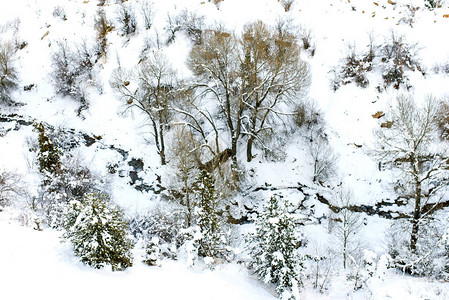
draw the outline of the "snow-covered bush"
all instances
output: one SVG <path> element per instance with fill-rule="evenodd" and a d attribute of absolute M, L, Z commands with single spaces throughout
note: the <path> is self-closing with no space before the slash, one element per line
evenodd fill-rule
<path fill-rule="evenodd" d="M 15 51 L 13 45 L 10 43 L 2 41 L 0 44 L 0 103 L 11 105 L 15 102 L 11 98 L 11 92 L 15 90 L 18 86 L 18 75 L 17 70 L 14 64 L 15 62 Z"/>
<path fill-rule="evenodd" d="M 120 27 L 121 34 L 124 36 L 127 36 L 135 33 L 137 28 L 137 20 L 135 15 L 133 6 L 129 3 L 121 3 L 118 8 L 116 14 L 116 20 Z"/>
<path fill-rule="evenodd" d="M 312 57 L 315 55 L 316 49 L 316 45 L 313 40 L 313 37 L 311 29 L 305 27 L 301 27 L 300 30 L 300 38 L 302 42 L 302 46 L 304 50 L 308 51 Z"/>
<path fill-rule="evenodd" d="M 52 140 L 48 135 L 46 131 L 45 127 L 43 123 L 35 123 L 34 126 L 37 131 L 39 135 L 38 140 L 38 153 L 37 157 L 39 165 L 39 171 L 45 175 L 53 175 L 59 172 L 61 165 L 60 156 L 60 152 L 54 144 Z"/>
<path fill-rule="evenodd" d="M 167 37 L 167 45 L 173 42 L 178 32 L 184 32 L 192 41 L 196 45 L 200 43 L 204 27 L 204 23 L 205 17 L 198 14 L 198 13 L 187 10 L 189 9 L 185 9 L 178 13 L 174 15 L 168 14 L 166 22 L 166 26 L 164 27 Z"/>
<path fill-rule="evenodd" d="M 388 243 L 389 249 L 389 254 L 392 259 L 392 266 L 403 272 L 414 275 L 438 278 L 444 278 L 447 274 L 447 267 L 448 259 L 446 246 L 444 243 L 444 222 L 435 220 L 422 222 L 418 232 L 418 237 L 414 250 L 410 246 L 410 237 L 409 233 L 412 226 L 410 220 L 398 220 L 392 226 L 390 230 Z"/>
<path fill-rule="evenodd" d="M 341 85 L 345 85 L 353 82 L 360 87 L 365 88 L 369 85 L 369 81 L 366 74 L 372 70 L 373 66 L 373 60 L 375 56 L 373 43 L 370 43 L 367 51 L 362 53 L 357 53 L 355 46 L 348 46 L 347 55 L 343 60 L 342 65 L 338 70 L 334 70 L 336 78 L 335 79 L 333 85 L 334 90 L 337 90 Z"/>
<path fill-rule="evenodd" d="M 416 52 L 417 48 L 417 44 L 409 44 L 405 41 L 403 36 L 399 36 L 393 32 L 388 40 L 386 38 L 384 45 L 381 47 L 378 55 L 382 64 L 383 72 L 382 76 L 383 78 L 385 87 L 392 85 L 398 90 L 401 85 L 408 89 L 411 87 L 411 86 L 405 73 L 407 71 L 414 71 L 416 70 L 422 72 L 422 68 L 418 60 Z"/>
<path fill-rule="evenodd" d="M 319 128 L 322 128 L 324 124 L 324 121 L 321 115 L 321 111 L 318 108 L 315 101 L 310 99 L 305 99 L 298 102 L 294 111 L 293 120 L 296 126 L 306 128 L 304 129 L 310 130 L 311 136 L 312 139 L 314 135 L 312 132 Z"/>
<path fill-rule="evenodd" d="M 440 131 L 441 137 L 444 140 L 449 141 L 449 98 L 446 98 L 442 100 L 441 101 L 437 117 L 438 119 L 438 126 Z"/>
<path fill-rule="evenodd" d="M 19 175 L 15 173 L 7 171 L 2 170 L 0 173 L 0 208 L 9 204 L 20 194 L 23 193 L 23 188 L 20 186 L 21 180 Z"/>
<path fill-rule="evenodd" d="M 153 23 L 154 13 L 154 3 L 147 0 L 140 0 L 139 3 L 139 9 L 143 19 L 144 27 L 147 30 L 151 29 Z"/>
<path fill-rule="evenodd" d="M 52 55 L 52 65 L 53 69 L 52 76 L 54 86 L 57 94 L 64 96 L 69 96 L 81 103 L 80 109 L 86 108 L 88 104 L 87 96 L 85 91 L 88 84 L 93 82 L 94 77 L 93 68 L 98 58 L 98 51 L 94 47 L 90 47 L 85 43 L 79 45 L 73 48 L 68 45 L 66 41 L 61 41 L 56 44 L 57 48 Z"/>
<path fill-rule="evenodd" d="M 105 57 L 107 53 L 107 45 L 108 47 L 107 39 L 107 34 L 114 29 L 113 28 L 113 27 L 109 22 L 106 16 L 105 10 L 101 8 L 97 10 L 97 14 L 95 18 L 94 27 L 96 31 L 97 47 L 99 55 Z M 101 3 L 98 5 L 102 7 Z M 104 0 L 103 3 L 104 5 Z"/>
<path fill-rule="evenodd" d="M 329 245 L 325 243 L 317 244 L 319 243 L 309 243 L 307 247 L 311 252 L 306 255 L 307 260 L 305 261 L 306 265 L 306 269 L 308 273 L 308 277 L 313 287 L 313 288 L 317 289 L 320 293 L 324 293 L 329 287 L 331 283 L 331 279 L 337 274 L 338 266 L 338 262 L 337 257 L 338 253 Z"/>
<path fill-rule="evenodd" d="M 311 133 L 310 140 L 307 141 L 307 145 L 308 153 L 312 161 L 313 172 L 313 176 L 312 180 L 315 182 L 321 183 L 327 180 L 331 176 L 335 173 L 336 167 L 336 162 L 338 157 L 331 146 L 325 134 L 320 130 L 316 132 L 313 128 L 309 130 Z"/>
<path fill-rule="evenodd" d="M 35 124 L 34 125 L 39 134 L 38 140 L 37 155 L 38 166 L 43 180 L 38 192 L 38 200 L 35 208 L 46 221 L 47 225 L 53 228 L 62 228 L 64 217 L 69 201 L 73 199 L 80 199 L 87 193 L 96 188 L 101 187 L 102 183 L 100 179 L 91 172 L 89 168 L 85 166 L 81 163 L 82 159 L 75 154 L 69 152 L 63 156 L 61 150 L 54 141 L 55 133 L 49 134 L 43 123 Z"/>
<path fill-rule="evenodd" d="M 142 240 L 146 245 L 155 237 L 157 237 L 159 241 L 158 245 L 162 256 L 172 259 L 177 258 L 177 248 L 181 246 L 185 241 L 181 230 L 186 227 L 186 219 L 183 209 L 177 205 L 170 203 L 161 203 L 160 205 L 144 214 L 138 215 L 128 220 L 131 233 L 135 240 Z"/>
<path fill-rule="evenodd" d="M 445 0 L 424 0 L 425 4 L 426 7 L 432 10 L 436 8 L 437 8 L 441 7 L 444 1 Z"/>
<path fill-rule="evenodd" d="M 250 266 L 256 275 L 266 283 L 272 283 L 276 285 L 276 290 L 281 298 L 288 294 L 294 298 L 298 296 L 298 288 L 303 284 L 304 260 L 298 253 L 297 249 L 300 244 L 300 239 L 295 221 L 295 217 L 288 212 L 288 200 L 281 204 L 277 197 L 271 196 L 264 206 L 263 211 L 257 219 L 255 224 L 256 228 L 255 233 L 249 236 L 249 248 L 251 259 Z"/>
<path fill-rule="evenodd" d="M 289 12 L 295 0 L 281 0 L 279 1 L 283 7 L 285 12 Z"/>
<path fill-rule="evenodd" d="M 67 16 L 65 10 L 62 6 L 56 6 L 53 11 L 52 15 L 56 18 L 60 18 L 62 21 L 66 21 L 67 20 Z"/>
<path fill-rule="evenodd" d="M 150 266 L 159 266 L 160 264 L 161 250 L 159 244 L 159 238 L 155 237 L 154 237 L 147 243 L 146 248 L 146 253 L 144 262 Z"/>
<path fill-rule="evenodd" d="M 134 245 L 128 237 L 128 227 L 119 208 L 111 203 L 107 194 L 100 192 L 93 192 L 84 196 L 82 200 L 73 200 L 70 204 L 70 208 L 66 214 L 65 227 L 66 231 L 63 236 L 63 238 L 70 241 L 74 248 L 74 252 L 76 256 L 80 257 L 81 261 L 86 264 L 95 268 L 101 268 L 107 265 L 111 265 L 112 270 L 122 270 L 132 265 L 132 256 L 130 251 Z"/>

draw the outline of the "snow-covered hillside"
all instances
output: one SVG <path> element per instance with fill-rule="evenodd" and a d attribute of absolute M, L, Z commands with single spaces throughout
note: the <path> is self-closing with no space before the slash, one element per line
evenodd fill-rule
<path fill-rule="evenodd" d="M 295 250 L 303 267 L 298 273 L 301 299 L 449 299 L 448 209 L 449 55 L 449 1 L 413 0 L 226 0 L 220 1 L 178 0 L 17 0 L 2 4 L 0 11 L 0 181 L 0 299 L 108 298 L 199 299 L 276 299 L 278 282 L 258 279 L 248 245 L 249 233 L 255 233 L 266 200 L 273 196 L 286 201 L 285 213 L 295 221 Z M 110 267 L 98 270 L 83 264 L 74 253 L 69 239 L 62 240 L 69 207 L 93 190 L 107 192 L 129 226 L 134 265 L 121 272 L 113 272 Z M 207 234 L 201 231 L 208 221 L 208 208 L 224 229 L 215 243 L 222 243 L 218 253 L 200 245 Z M 267 78 L 279 67 L 280 79 L 266 89 L 268 102 L 251 103 L 251 67 L 261 68 L 254 94 L 263 94 Z M 156 236 L 161 242 L 156 267 L 144 264 L 146 245 Z M 410 135 L 403 134 L 398 99 L 412 99 L 403 119 L 411 119 Z M 253 42 L 248 23 L 267 31 L 261 47 L 248 50 Z M 226 59 L 218 60 L 218 71 L 231 70 L 223 82 L 213 74 L 215 48 L 219 56 L 231 48 Z M 411 242 L 410 259 L 401 261 L 404 249 L 399 247 L 395 263 L 391 244 L 404 245 Z M 201 205 L 208 182 L 200 174 L 211 173 L 216 187 Z M 407 148 L 422 129 L 425 145 Z M 420 244 L 410 241 L 410 228 L 420 228 Z M 290 66 L 278 61 L 282 48 L 287 51 Z M 236 99 L 228 115 L 221 99 Z M 246 151 L 249 139 L 255 138 L 251 155 Z M 419 126 L 432 113 L 435 117 L 424 128 Z M 419 193 L 414 180 L 407 180 L 410 173 L 419 179 Z M 59 158 L 50 163 L 53 146 Z M 431 113 L 423 108 L 433 98 Z M 207 42 L 217 42 L 209 48 L 200 48 Z M 237 135 L 232 126 L 243 127 Z M 267 112 L 263 120 L 257 109 Z M 269 223 L 280 222 L 276 214 Z M 295 81 L 290 87 L 284 77 Z M 411 185 L 417 194 L 408 194 Z M 260 66 L 254 57 L 260 54 Z M 12 86 L 3 84 L 11 78 Z"/>

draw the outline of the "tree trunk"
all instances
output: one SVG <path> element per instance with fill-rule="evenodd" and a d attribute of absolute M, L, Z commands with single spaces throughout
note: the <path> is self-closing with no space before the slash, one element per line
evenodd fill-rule
<path fill-rule="evenodd" d="M 161 164 L 164 165 L 166 164 L 165 149 L 164 131 L 163 126 L 164 126 L 161 122 L 159 125 L 159 132 L 160 148 L 159 153 L 161 160 Z"/>
<path fill-rule="evenodd" d="M 253 157 L 252 152 L 252 148 L 254 140 L 254 137 L 252 136 L 248 139 L 247 146 L 247 162 L 251 162 L 251 161 Z"/>
<path fill-rule="evenodd" d="M 419 222 L 421 217 L 421 182 L 419 181 L 418 174 L 418 170 L 414 160 L 413 158 L 411 162 L 412 164 L 412 168 L 414 176 L 415 194 L 415 204 L 413 217 L 412 224 L 412 229 L 410 241 L 410 248 L 412 252 L 416 252 L 416 246 L 418 239 L 419 226 Z"/>

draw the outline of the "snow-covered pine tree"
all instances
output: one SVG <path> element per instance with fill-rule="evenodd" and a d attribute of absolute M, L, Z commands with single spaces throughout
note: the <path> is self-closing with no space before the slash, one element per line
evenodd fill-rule
<path fill-rule="evenodd" d="M 144 262 L 150 266 L 159 266 L 160 264 L 160 258 L 161 252 L 159 242 L 159 238 L 157 237 L 153 237 L 148 243 L 146 246 L 146 256 Z"/>
<path fill-rule="evenodd" d="M 71 201 L 71 206 L 66 216 L 64 239 L 69 240 L 73 244 L 75 255 L 80 257 L 82 262 L 95 268 L 101 268 L 108 264 L 112 266 L 112 270 L 122 270 L 132 265 L 132 256 L 130 251 L 133 246 L 131 240 L 127 238 L 128 224 L 124 221 L 123 216 L 118 207 L 109 202 L 109 196 L 102 192 L 92 192 L 85 195 L 81 201 L 75 200 Z"/>
<path fill-rule="evenodd" d="M 218 198 L 213 177 L 207 171 L 202 171 L 198 177 L 194 185 L 193 190 L 195 194 L 196 202 L 195 212 L 196 214 L 196 223 L 200 230 L 202 237 L 199 242 L 198 255 L 205 257 L 216 257 L 221 255 L 223 251 L 223 244 L 222 239 L 223 237 L 221 220 L 217 213 L 218 205 Z"/>
<path fill-rule="evenodd" d="M 46 133 L 45 128 L 43 123 L 35 123 L 34 126 L 37 131 L 38 131 L 39 135 L 38 141 L 39 145 L 39 151 L 37 156 L 39 165 L 39 171 L 45 175 L 50 176 L 56 174 L 60 169 L 61 165 L 60 156 L 60 152 Z"/>
<path fill-rule="evenodd" d="M 266 283 L 270 282 L 276 284 L 276 290 L 282 299 L 296 299 L 298 296 L 298 289 L 302 284 L 302 275 L 304 268 L 303 258 L 296 252 L 300 241 L 296 228 L 295 219 L 288 211 L 288 203 L 287 199 L 281 206 L 277 197 L 271 196 L 265 205 L 263 211 L 255 223 L 256 228 L 256 232 L 250 236 L 250 253 L 252 260 L 250 266 L 258 276 L 261 279 Z"/>

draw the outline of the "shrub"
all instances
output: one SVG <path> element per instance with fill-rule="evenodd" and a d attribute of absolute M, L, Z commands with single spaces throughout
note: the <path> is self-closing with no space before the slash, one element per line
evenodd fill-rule
<path fill-rule="evenodd" d="M 112 32 L 113 28 L 107 19 L 104 11 L 101 7 L 97 12 L 97 15 L 95 19 L 95 26 L 97 42 L 97 47 L 99 54 L 99 56 L 106 56 L 107 52 L 107 35 L 111 30 Z"/>
<path fill-rule="evenodd" d="M 51 137 L 42 123 L 33 125 L 39 133 L 38 144 L 38 151 L 37 158 L 40 172 L 43 176 L 43 180 L 39 190 L 39 205 L 37 208 L 41 210 L 42 216 L 45 217 L 46 222 L 50 227 L 58 229 L 62 227 L 64 218 L 69 201 L 74 198 L 80 199 L 91 190 L 101 185 L 100 179 L 93 174 L 87 167 L 82 164 L 80 158 L 69 153 L 63 156 L 58 144 Z"/>
<path fill-rule="evenodd" d="M 185 216 L 182 209 L 175 204 L 170 204 L 166 203 L 163 205 L 158 205 L 156 208 L 149 212 L 144 214 L 135 216 L 129 219 L 129 223 L 130 231 L 135 241 L 142 240 L 147 246 L 154 237 L 158 238 L 158 246 L 163 256 L 171 258 L 176 258 L 176 253 L 175 249 L 184 243 L 183 237 L 180 233 L 181 228 L 186 226 Z"/>
<path fill-rule="evenodd" d="M 294 0 L 281 0 L 279 1 L 283 7 L 285 12 L 291 11 L 289 10 L 291 9 L 293 2 L 294 4 Z"/>
<path fill-rule="evenodd" d="M 441 101 L 437 117 L 438 126 L 440 131 L 441 137 L 443 139 L 449 141 L 449 99 L 446 99 Z"/>
<path fill-rule="evenodd" d="M 140 3 L 139 7 L 144 23 L 144 28 L 147 30 L 151 29 L 153 22 L 154 12 L 153 3 L 146 0 L 142 1 L 140 1 Z"/>
<path fill-rule="evenodd" d="M 394 33 L 392 33 L 390 39 L 385 41 L 385 44 L 380 49 L 379 57 L 383 65 L 383 78 L 385 86 L 393 85 L 397 90 L 402 84 L 408 89 L 411 87 L 405 74 L 405 71 L 415 71 L 415 70 L 423 72 L 416 56 L 416 44 L 409 44 L 405 42 L 403 36 L 398 36 Z"/>
<path fill-rule="evenodd" d="M 132 265 L 132 256 L 130 251 L 133 245 L 127 236 L 128 224 L 123 220 L 123 216 L 118 207 L 110 203 L 108 194 L 100 192 L 93 192 L 86 195 L 81 201 L 75 200 L 71 202 L 71 206 L 66 216 L 65 228 L 67 229 L 62 238 L 70 241 L 74 248 L 75 255 L 79 257 L 83 263 L 95 268 L 101 268 L 107 265 L 111 265 L 112 270 L 122 270 Z"/>
<path fill-rule="evenodd" d="M 64 96 L 69 96 L 78 101 L 81 105 L 77 115 L 80 115 L 81 110 L 87 108 L 88 104 L 88 100 L 86 94 L 86 87 L 89 83 L 94 81 L 94 75 L 92 70 L 98 59 L 100 52 L 93 48 L 89 48 L 86 42 L 73 48 L 69 47 L 66 41 L 57 42 L 57 49 L 52 55 L 53 76 L 53 81 L 57 94 Z"/>
<path fill-rule="evenodd" d="M 137 26 L 137 22 L 135 14 L 133 9 L 131 5 L 127 4 L 121 3 L 116 13 L 117 17 L 117 21 L 120 26 L 121 33 L 123 36 L 127 36 L 132 34 L 136 32 Z"/>
<path fill-rule="evenodd" d="M 64 8 L 60 6 L 56 6 L 54 9 L 52 14 L 55 18 L 58 17 L 62 20 L 65 21 L 67 20 L 66 12 L 65 12 Z"/>
<path fill-rule="evenodd" d="M 22 188 L 20 185 L 21 179 L 17 174 L 10 172 L 4 171 L 0 171 L 0 207 L 10 204 L 13 199 L 19 194 L 23 193 Z"/>
<path fill-rule="evenodd" d="M 365 88 L 369 85 L 369 81 L 366 75 L 366 73 L 372 70 L 373 66 L 374 52 L 374 48 L 372 44 L 370 44 L 368 51 L 360 54 L 356 52 L 355 46 L 349 46 L 348 49 L 347 54 L 343 61 L 343 66 L 337 71 L 336 78 L 334 81 L 334 90 L 337 90 L 342 84 L 345 85 L 353 82 L 360 87 Z"/>
<path fill-rule="evenodd" d="M 424 276 L 440 278 L 442 276 L 447 276 L 447 269 L 444 268 L 447 264 L 447 254 L 444 243 L 441 243 L 443 237 L 445 225 L 441 224 L 445 217 L 441 217 L 441 221 L 437 218 L 434 220 L 422 223 L 419 232 L 419 238 L 414 251 L 410 247 L 410 238 L 406 233 L 411 232 L 411 224 L 410 220 L 404 219 L 397 220 L 391 226 L 388 238 L 388 253 L 392 259 L 392 267 L 396 268 L 400 271 L 409 274 L 420 276 Z"/>
<path fill-rule="evenodd" d="M 17 70 L 14 65 L 14 58 L 15 52 L 13 47 L 11 43 L 4 42 L 0 42 L 0 103 L 2 103 L 10 105 L 14 103 L 11 97 L 11 92 L 18 87 L 18 75 Z"/>
<path fill-rule="evenodd" d="M 312 57 L 315 55 L 316 50 L 316 46 L 314 42 L 313 41 L 313 37 L 311 29 L 303 28 L 301 30 L 300 36 L 304 50 L 308 51 Z"/>
<path fill-rule="evenodd" d="M 195 12 L 192 12 L 184 8 L 178 15 L 172 15 L 168 14 L 165 29 L 166 33 L 168 36 L 167 41 L 167 45 L 173 42 L 175 38 L 176 32 L 184 32 L 190 38 L 194 45 L 198 45 L 201 41 L 204 25 L 204 21 L 205 17 L 199 15 Z"/>
<path fill-rule="evenodd" d="M 433 10 L 433 9 L 441 7 L 442 5 L 443 0 L 424 0 L 425 4 L 425 6 L 431 10 Z"/>
<path fill-rule="evenodd" d="M 303 100 L 298 103 L 294 111 L 293 120 L 296 126 L 301 127 L 305 127 L 310 130 L 314 125 L 318 125 L 319 123 L 323 122 L 321 118 L 320 113 L 313 101 Z"/>

